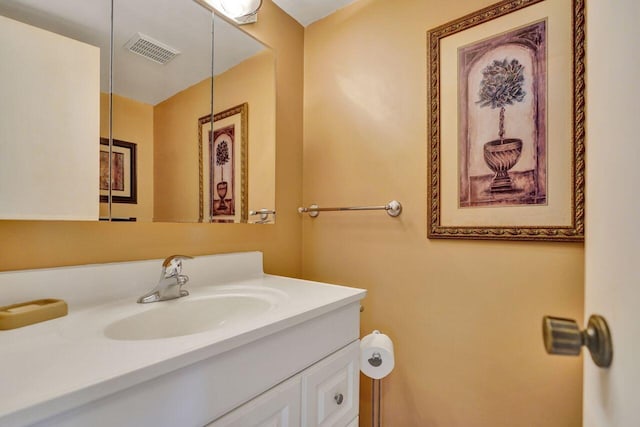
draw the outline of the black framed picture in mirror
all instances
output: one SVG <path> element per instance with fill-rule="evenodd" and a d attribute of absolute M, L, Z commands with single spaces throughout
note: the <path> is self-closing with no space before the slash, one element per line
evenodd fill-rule
<path fill-rule="evenodd" d="M 107 203 L 109 198 L 109 176 L 111 176 L 111 195 L 113 203 L 122 203 L 137 204 L 137 199 L 136 154 L 136 144 L 131 142 L 123 141 L 114 139 L 111 152 L 111 175 L 109 175 L 109 140 L 105 138 L 100 138 L 100 202 Z"/>

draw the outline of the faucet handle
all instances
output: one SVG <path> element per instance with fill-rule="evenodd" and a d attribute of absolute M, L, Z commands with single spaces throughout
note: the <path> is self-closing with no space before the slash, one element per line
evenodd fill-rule
<path fill-rule="evenodd" d="M 182 255 L 171 255 L 164 260 L 162 266 L 164 267 L 168 267 L 172 262 L 174 260 L 193 259 L 193 257 L 192 256 Z"/>
<path fill-rule="evenodd" d="M 163 273 L 165 277 L 169 277 L 180 274 L 182 270 L 182 260 L 187 259 L 193 259 L 193 257 L 184 255 L 173 255 L 168 257 L 164 260 L 162 265 L 163 267 Z"/>

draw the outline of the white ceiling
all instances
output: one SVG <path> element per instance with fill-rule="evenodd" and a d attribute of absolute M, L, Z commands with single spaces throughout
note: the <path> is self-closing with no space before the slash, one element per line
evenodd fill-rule
<path fill-rule="evenodd" d="M 154 105 L 199 82 L 211 75 L 211 13 L 192 0 L 114 0 L 114 30 L 113 93 Z M 109 76 L 110 0 L 0 0 L 0 14 L 57 33 L 97 46 L 101 51 L 101 90 L 109 92 Z M 219 74 L 266 48 L 250 36 L 222 19 L 216 18 L 214 38 L 215 42 L 214 75 Z M 351 3 L 356 0 L 272 0 L 281 8 L 304 26 L 316 21 Z M 167 64 L 160 65 L 129 52 L 124 46 L 137 31 L 179 50 L 180 54 Z"/>
<path fill-rule="evenodd" d="M 312 23 L 329 15 L 337 10 L 346 6 L 357 0 L 273 0 L 273 2 L 305 27 Z"/>
<path fill-rule="evenodd" d="M 153 105 L 211 76 L 211 13 L 192 0 L 114 0 L 114 30 L 113 93 Z M 109 92 L 109 74 L 110 0 L 0 0 L 0 14 L 99 47 L 101 51 L 101 91 Z M 242 31 L 221 19 L 215 18 L 215 75 L 223 72 L 264 49 L 263 45 Z M 129 52 L 124 46 L 138 31 L 178 50 L 180 54 L 167 64 L 161 65 Z"/>

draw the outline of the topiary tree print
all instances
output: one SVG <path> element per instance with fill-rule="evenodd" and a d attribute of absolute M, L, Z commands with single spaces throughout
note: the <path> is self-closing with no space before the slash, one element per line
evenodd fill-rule
<path fill-rule="evenodd" d="M 221 181 L 224 181 L 223 170 L 223 166 L 230 161 L 228 142 L 223 140 L 217 145 L 216 150 L 216 165 L 221 167 Z"/>
<path fill-rule="evenodd" d="M 524 80 L 524 67 L 516 58 L 509 61 L 505 58 L 504 60 L 495 60 L 482 70 L 483 78 L 480 83 L 479 98 L 477 102 L 482 107 L 500 108 L 499 125 L 499 136 L 501 145 L 504 141 L 505 129 L 504 125 L 505 119 L 505 110 L 507 106 L 524 100 L 526 93 L 523 88 Z"/>

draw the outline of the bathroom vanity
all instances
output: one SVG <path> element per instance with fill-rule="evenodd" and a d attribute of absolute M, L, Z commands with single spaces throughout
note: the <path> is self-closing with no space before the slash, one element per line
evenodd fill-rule
<path fill-rule="evenodd" d="M 69 304 L 69 316 L 0 333 L 1 362 L 0 426 L 233 426 L 242 427 L 266 425 L 295 426 L 357 426 L 359 381 L 359 301 L 366 295 L 363 290 L 263 274 L 261 253 L 253 252 L 198 257 L 184 262 L 184 272 L 191 278 L 185 287 L 191 294 L 179 299 L 138 305 L 135 299 L 153 287 L 160 271 L 161 260 L 96 265 L 0 273 L 0 306 L 38 298 L 62 298 Z"/>

